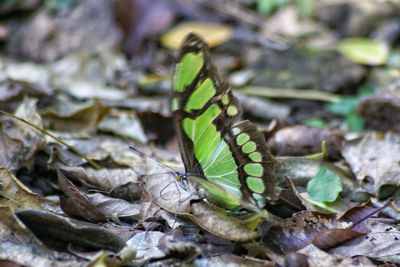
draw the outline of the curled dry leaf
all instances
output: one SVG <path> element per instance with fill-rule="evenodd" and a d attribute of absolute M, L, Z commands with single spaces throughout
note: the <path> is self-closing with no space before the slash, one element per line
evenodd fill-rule
<path fill-rule="evenodd" d="M 75 266 L 80 266 L 80 260 L 66 253 L 52 251 L 45 247 L 42 242 L 38 240 L 34 234 L 30 231 L 18 217 L 13 214 L 12 210 L 8 207 L 0 206 L 0 238 L 3 242 L 0 242 L 0 266 L 6 266 L 5 261 L 11 261 L 16 265 L 9 265 L 12 266 L 34 266 L 43 267 L 55 265 L 62 267 Z"/>
<path fill-rule="evenodd" d="M 15 177 L 11 171 L 7 169 L 0 168 L 0 195 L 6 200 L 0 200 L 1 205 L 7 205 L 13 209 L 20 210 L 28 209 L 51 210 L 59 210 L 55 206 L 55 202 L 46 199 L 39 196 L 34 193 Z"/>
<path fill-rule="evenodd" d="M 129 237 L 118 228 L 119 232 L 115 231 L 110 227 L 107 229 L 94 224 L 73 219 L 63 216 L 48 212 L 43 212 L 35 210 L 25 210 L 17 213 L 18 218 L 43 242 L 49 246 L 67 249 L 68 245 L 73 245 L 77 247 L 82 247 L 92 251 L 103 249 L 116 252 L 125 246 L 125 242 Z"/>
<path fill-rule="evenodd" d="M 79 191 L 77 187 L 65 177 L 61 170 L 57 171 L 59 189 L 65 193 L 66 197 L 60 197 L 60 205 L 63 211 L 67 214 L 74 217 L 82 218 L 89 221 L 94 222 L 107 222 L 107 217 L 98 209 L 96 207 L 84 193 Z"/>

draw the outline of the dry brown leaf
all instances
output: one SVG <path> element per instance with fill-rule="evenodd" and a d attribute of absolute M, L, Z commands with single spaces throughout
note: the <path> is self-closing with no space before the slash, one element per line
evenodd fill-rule
<path fill-rule="evenodd" d="M 5 267 L 4 261 L 9 261 L 26 266 L 30 266 L 45 267 L 55 265 L 62 267 L 76 267 L 81 266 L 82 263 L 76 258 L 69 254 L 53 251 L 44 246 L 42 242 L 38 240 L 36 236 L 30 232 L 28 228 L 21 221 L 8 207 L 0 206 L 0 238 L 3 242 L 0 242 L 0 265 Z"/>
<path fill-rule="evenodd" d="M 362 139 L 355 140 L 347 142 L 342 150 L 342 153 L 347 162 L 356 176 L 359 183 L 364 188 L 370 193 L 375 195 L 379 198 L 385 198 L 392 195 L 396 189 L 400 186 L 400 167 L 398 163 L 400 162 L 400 135 L 389 132 L 383 134 L 375 132 L 371 132 L 366 134 Z"/>
<path fill-rule="evenodd" d="M 104 249 L 116 252 L 124 246 L 126 240 L 128 240 L 132 233 L 129 229 L 120 227 L 116 228 L 109 224 L 107 228 L 99 226 L 95 224 L 77 220 L 49 212 L 43 212 L 35 210 L 25 210 L 17 213 L 18 218 L 43 242 L 50 247 L 56 247 L 66 250 L 71 245 L 88 249 L 92 251 Z"/>
<path fill-rule="evenodd" d="M 34 193 L 21 182 L 16 178 L 10 170 L 4 168 L 0 168 L 0 195 L 6 199 L 0 200 L 1 205 L 7 205 L 13 209 L 20 210 L 28 209 L 49 210 L 58 210 L 58 208 L 55 208 L 55 202 L 46 199 Z"/>
<path fill-rule="evenodd" d="M 67 214 L 73 217 L 83 218 L 84 219 L 93 222 L 107 222 L 107 217 L 98 209 L 96 207 L 84 193 L 79 191 L 77 187 L 65 177 L 61 170 L 57 171 L 59 189 L 65 193 L 66 197 L 60 197 L 60 205 L 63 211 Z"/>

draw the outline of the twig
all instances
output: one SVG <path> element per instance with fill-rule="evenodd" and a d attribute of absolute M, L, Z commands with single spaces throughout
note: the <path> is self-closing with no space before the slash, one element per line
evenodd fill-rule
<path fill-rule="evenodd" d="M 313 100 L 325 102 L 340 102 L 340 96 L 331 93 L 323 92 L 315 90 L 303 89 L 294 89 L 278 88 L 274 88 L 254 86 L 247 86 L 239 89 L 241 93 L 249 95 L 265 97 L 270 98 L 288 98 L 309 100 Z"/>
<path fill-rule="evenodd" d="M 78 150 L 73 147 L 69 145 L 65 142 L 52 134 L 49 132 L 35 125 L 30 122 L 25 120 L 10 113 L 3 111 L 0 110 L 0 114 L 10 117 L 26 124 L 46 135 L 49 136 L 59 143 L 65 146 L 77 155 L 83 158 L 96 169 L 101 169 L 101 167 Z"/>

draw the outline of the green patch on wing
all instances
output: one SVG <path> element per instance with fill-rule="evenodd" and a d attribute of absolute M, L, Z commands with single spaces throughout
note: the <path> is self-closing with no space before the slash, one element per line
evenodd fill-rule
<path fill-rule="evenodd" d="M 189 112 L 192 110 L 198 110 L 200 109 L 215 95 L 216 91 L 215 87 L 211 79 L 209 78 L 208 78 L 202 82 L 195 90 L 190 96 L 185 106 L 185 111 Z"/>
<path fill-rule="evenodd" d="M 185 118 L 183 121 L 183 128 L 185 133 L 193 143 L 194 153 L 201 166 L 205 176 L 211 181 L 230 188 L 239 188 L 240 184 L 238 178 L 237 167 L 227 143 L 221 137 L 216 127 L 213 122 L 221 113 L 222 111 L 217 104 L 213 104 L 199 116 L 193 119 L 189 118 Z"/>
<path fill-rule="evenodd" d="M 185 54 L 179 63 L 177 64 L 173 81 L 173 87 L 175 91 L 180 92 L 184 91 L 188 85 L 190 85 L 204 64 L 203 53 L 198 53 L 191 53 Z"/>

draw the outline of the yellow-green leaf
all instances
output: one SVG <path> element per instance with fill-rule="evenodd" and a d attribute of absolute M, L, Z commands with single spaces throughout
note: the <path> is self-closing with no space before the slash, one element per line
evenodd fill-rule
<path fill-rule="evenodd" d="M 178 49 L 186 36 L 190 33 L 194 33 L 200 36 L 207 43 L 209 47 L 214 47 L 220 45 L 224 43 L 230 39 L 232 35 L 232 30 L 229 26 L 221 24 L 212 23 L 190 22 L 186 22 L 178 25 L 167 32 L 161 37 L 161 43 L 163 46 L 173 50 Z"/>
<path fill-rule="evenodd" d="M 365 38 L 348 38 L 341 41 L 338 45 L 338 51 L 350 60 L 360 64 L 371 65 L 380 65 L 385 64 L 388 58 L 388 54 L 389 50 L 386 44 L 371 39 Z"/>

